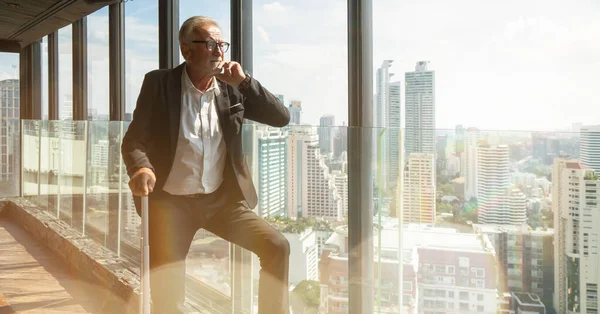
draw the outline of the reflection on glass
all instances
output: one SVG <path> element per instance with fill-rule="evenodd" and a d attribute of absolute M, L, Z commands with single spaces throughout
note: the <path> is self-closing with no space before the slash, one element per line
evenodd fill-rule
<path fill-rule="evenodd" d="M 86 176 L 85 215 L 86 230 L 89 233 L 100 234 L 101 243 L 105 243 L 103 239 L 109 233 L 108 226 L 109 198 L 109 151 L 108 128 L 109 123 L 104 121 L 88 121 L 88 134 L 86 143 L 87 154 L 90 158 L 87 158 Z"/>
<path fill-rule="evenodd" d="M 36 202 L 39 194 L 39 169 L 40 147 L 40 121 L 32 120 L 22 120 L 22 195 Z"/>
<path fill-rule="evenodd" d="M 40 141 L 40 165 L 39 170 L 40 190 L 39 205 L 54 215 L 58 215 L 58 196 L 60 192 L 59 178 L 60 152 L 59 121 L 54 121 L 42 120 L 40 122 L 42 126 Z"/>

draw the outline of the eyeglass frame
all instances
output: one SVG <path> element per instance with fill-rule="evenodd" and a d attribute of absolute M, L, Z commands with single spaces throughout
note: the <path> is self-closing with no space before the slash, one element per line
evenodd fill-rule
<path fill-rule="evenodd" d="M 231 43 L 225 42 L 219 42 L 212 40 L 193 40 L 190 42 L 195 43 L 205 43 L 207 50 L 212 51 L 216 48 L 219 47 L 219 49 L 223 52 L 221 53 L 225 53 L 229 50 L 230 44 Z M 214 47 L 212 50 L 209 46 L 209 43 L 212 43 L 210 42 L 214 43 Z M 223 47 L 224 44 L 226 48 Z"/>

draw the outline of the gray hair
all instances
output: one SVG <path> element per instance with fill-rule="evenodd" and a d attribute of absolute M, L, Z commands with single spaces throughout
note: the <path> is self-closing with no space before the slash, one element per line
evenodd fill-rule
<path fill-rule="evenodd" d="M 189 40 L 192 34 L 196 28 L 201 27 L 207 25 L 217 26 L 220 30 L 220 27 L 217 22 L 213 19 L 209 17 L 203 16 L 192 16 L 185 21 L 182 25 L 179 31 L 178 40 L 179 38 L 179 43 L 190 44 Z"/>

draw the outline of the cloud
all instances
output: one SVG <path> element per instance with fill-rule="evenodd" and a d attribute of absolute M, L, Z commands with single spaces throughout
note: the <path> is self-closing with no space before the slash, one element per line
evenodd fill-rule
<path fill-rule="evenodd" d="M 278 2 L 274 2 L 272 3 L 265 4 L 264 3 L 263 8 L 267 13 L 277 15 L 286 13 L 289 10 L 286 8 Z"/>
<path fill-rule="evenodd" d="M 269 35 L 267 32 L 262 26 L 258 25 L 257 28 L 257 30 L 259 34 L 260 39 L 266 44 L 270 44 Z"/>

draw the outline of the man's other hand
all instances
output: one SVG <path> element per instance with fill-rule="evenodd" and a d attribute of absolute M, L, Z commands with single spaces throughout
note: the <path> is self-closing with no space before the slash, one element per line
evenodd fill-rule
<path fill-rule="evenodd" d="M 233 61 L 227 62 L 228 61 L 223 61 L 219 64 L 218 68 L 224 68 L 224 73 L 215 75 L 218 79 L 236 88 L 246 77 L 242 67 L 239 63 Z"/>
<path fill-rule="evenodd" d="M 151 169 L 147 168 L 141 168 L 133 174 L 128 184 L 134 196 L 146 196 L 153 191 L 154 186 L 156 182 L 156 178 L 154 173 Z"/>

